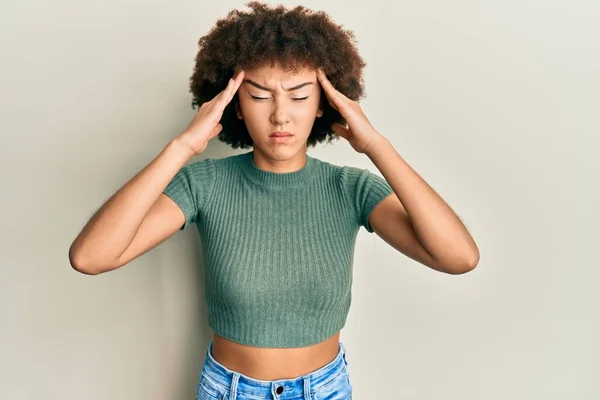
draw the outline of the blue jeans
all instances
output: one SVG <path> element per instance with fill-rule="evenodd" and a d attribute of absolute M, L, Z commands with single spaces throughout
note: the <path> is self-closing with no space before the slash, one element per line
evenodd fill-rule
<path fill-rule="evenodd" d="M 317 370 L 295 378 L 267 381 L 255 379 L 227 368 L 216 361 L 211 354 L 212 344 L 211 339 L 206 354 L 205 362 L 200 375 L 196 391 L 196 400 L 334 400 L 345 400 L 352 399 L 352 389 L 348 372 L 344 346 L 340 341 L 338 354 L 334 360 Z"/>

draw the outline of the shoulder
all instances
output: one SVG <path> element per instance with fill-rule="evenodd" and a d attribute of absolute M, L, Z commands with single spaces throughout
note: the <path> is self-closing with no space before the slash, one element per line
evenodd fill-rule
<path fill-rule="evenodd" d="M 218 158 L 212 157 L 207 157 L 203 159 L 191 162 L 184 167 L 185 168 L 191 171 L 200 173 L 204 171 L 212 173 L 216 173 L 220 170 L 229 169 L 235 166 L 240 156 L 239 154 L 230 156 Z"/>
<path fill-rule="evenodd" d="M 350 165 L 343 164 L 339 164 L 315 158 L 318 168 L 321 172 L 321 176 L 325 176 L 332 183 L 336 185 L 343 190 L 349 192 L 354 192 L 359 187 L 376 178 L 375 174 L 368 169 Z"/>
<path fill-rule="evenodd" d="M 326 173 L 336 176 L 337 178 L 341 178 L 345 175 L 349 173 L 359 173 L 363 171 L 362 169 L 354 166 L 338 164 L 313 157 L 320 170 Z"/>

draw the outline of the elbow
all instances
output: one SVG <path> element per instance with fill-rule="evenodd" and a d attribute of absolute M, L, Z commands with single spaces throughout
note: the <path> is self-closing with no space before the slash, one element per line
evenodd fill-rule
<path fill-rule="evenodd" d="M 448 273 L 452 275 L 462 275 L 471 271 L 475 269 L 476 265 L 470 264 L 466 264 L 466 265 L 455 267 L 453 267 L 447 270 Z"/>
<path fill-rule="evenodd" d="M 68 256 L 71 267 L 76 271 L 83 274 L 88 275 L 98 275 L 108 270 L 109 269 L 103 269 L 91 262 L 76 249 L 74 243 L 69 249 Z"/>
<path fill-rule="evenodd" d="M 461 275 L 469 272 L 475 269 L 479 263 L 480 257 L 478 250 L 470 257 L 464 259 L 459 262 L 455 262 L 448 265 L 446 272 L 453 275 Z"/>
<path fill-rule="evenodd" d="M 74 270 L 83 274 L 90 275 L 96 275 L 98 272 L 91 270 L 84 260 L 82 258 L 78 252 L 74 248 L 73 244 L 69 249 L 68 256 L 70 265 Z"/>

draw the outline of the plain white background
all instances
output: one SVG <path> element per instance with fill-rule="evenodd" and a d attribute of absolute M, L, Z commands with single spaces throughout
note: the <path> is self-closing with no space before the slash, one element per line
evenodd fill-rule
<path fill-rule="evenodd" d="M 600 7 L 598 1 L 393 1 L 373 0 L 361 3 L 305 1 L 303 5 L 329 12 L 333 19 L 354 31 L 365 62 L 366 98 L 360 103 L 375 127 L 391 141 L 402 156 L 458 213 L 480 246 L 481 260 L 477 270 L 455 277 L 433 271 L 400 254 L 376 236 L 360 231 L 356 250 L 352 307 L 343 334 L 356 399 L 473 400 L 600 399 L 600 338 L 598 236 L 599 173 Z M 105 0 L 101 2 L 65 0 L 6 0 L 0 7 L 0 177 L 2 184 L 0 277 L 0 399 L 192 399 L 210 335 L 206 320 L 198 234 L 193 226 L 123 268 L 98 276 L 86 276 L 71 269 L 67 255 L 69 245 L 93 212 L 187 126 L 194 114 L 187 86 L 199 38 L 232 8 L 245 8 L 243 2 Z M 333 163 L 376 169 L 366 156 L 357 154 L 343 140 L 308 151 L 311 155 Z M 239 153 L 214 140 L 202 156 L 223 157 Z"/>

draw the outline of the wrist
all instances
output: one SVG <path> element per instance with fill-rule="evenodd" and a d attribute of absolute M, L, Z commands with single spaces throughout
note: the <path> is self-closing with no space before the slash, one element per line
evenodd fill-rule
<path fill-rule="evenodd" d="M 174 154 L 176 157 L 181 159 L 184 163 L 191 159 L 195 154 L 187 142 L 180 136 L 170 141 L 165 148 L 164 151 L 170 153 Z"/>
<path fill-rule="evenodd" d="M 371 142 L 367 147 L 364 152 L 368 157 L 372 157 L 381 151 L 382 148 L 391 144 L 387 138 L 382 135 L 378 134 L 377 134 Z"/>

